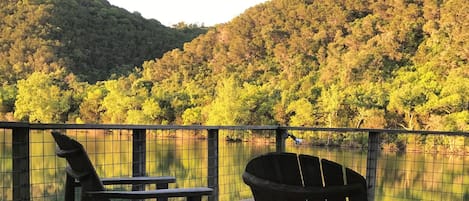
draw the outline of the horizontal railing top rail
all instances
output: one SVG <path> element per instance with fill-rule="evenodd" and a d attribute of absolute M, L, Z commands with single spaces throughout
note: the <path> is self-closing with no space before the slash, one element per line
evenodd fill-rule
<path fill-rule="evenodd" d="M 45 129 L 130 129 L 128 130 L 138 129 L 173 130 L 180 130 L 178 129 L 187 130 L 276 130 L 280 129 L 287 130 L 322 131 L 337 132 L 372 132 L 377 133 L 422 134 L 445 135 L 452 135 L 469 136 L 469 131 L 441 131 L 419 130 L 388 129 L 355 128 L 335 128 L 313 127 L 299 127 L 289 126 L 267 125 L 261 126 L 251 125 L 229 126 L 215 126 L 193 125 L 151 125 L 117 124 L 46 124 L 36 123 L 14 122 L 0 122 L 0 128 L 9 128 L 11 129 L 16 128 Z"/>

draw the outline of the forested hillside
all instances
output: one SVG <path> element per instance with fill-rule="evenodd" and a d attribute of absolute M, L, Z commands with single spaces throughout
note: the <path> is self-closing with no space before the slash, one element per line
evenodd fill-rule
<path fill-rule="evenodd" d="M 137 13 L 130 13 L 120 8 L 112 6 L 105 0 L 70 0 L 66 1 L 56 0 L 13 0 L 13 1 L 0 1 L 0 42 L 1 46 L 0 53 L 0 79 L 12 82 L 25 78 L 34 71 L 51 72 L 61 69 L 74 73 L 85 81 L 93 82 L 108 79 L 113 74 L 121 75 L 126 74 L 136 66 L 141 66 L 143 61 L 160 57 L 167 51 L 177 47 L 181 47 L 183 43 L 191 40 L 205 30 L 200 29 L 184 30 L 165 27 L 156 20 L 146 20 Z"/>
<path fill-rule="evenodd" d="M 171 28 L 164 26 L 156 20 L 149 20 L 145 19 L 137 13 L 130 13 L 123 9 L 111 5 L 105 0 L 9 0 L 0 2 L 0 112 L 7 113 L 13 111 L 18 80 L 26 79 L 36 72 L 49 74 L 62 89 L 66 89 L 70 79 L 93 83 L 118 76 L 127 75 L 137 66 L 141 66 L 143 61 L 161 57 L 165 52 L 175 48 L 182 47 L 183 43 L 191 40 L 202 33 L 206 32 L 205 28 L 181 24 L 177 27 Z"/>
<path fill-rule="evenodd" d="M 463 0 L 443 1 L 386 1 L 275 0 L 253 8 L 226 25 L 219 26 L 184 47 L 183 51 L 178 50 L 167 53 L 162 59 L 144 63 L 143 80 L 151 81 L 153 93 L 148 100 L 156 99 L 164 103 L 156 94 L 163 89 L 173 97 L 167 99 L 174 111 L 175 120 L 187 123 L 218 124 L 280 124 L 284 125 L 370 127 L 382 128 L 431 129 L 458 130 L 469 129 L 469 73 L 468 58 L 469 54 L 468 5 Z"/>
<path fill-rule="evenodd" d="M 468 4 L 463 0 L 438 1 L 430 0 L 411 1 L 291 0 L 272 0 L 251 8 L 228 23 L 214 27 L 181 48 L 166 52 L 162 58 L 145 62 L 142 70 L 138 70 L 127 76 L 101 82 L 92 85 L 78 82 L 62 87 L 58 84 L 44 82 L 50 74 L 34 74 L 18 83 L 15 117 L 22 120 L 37 121 L 50 121 L 67 120 L 73 122 L 107 123 L 174 124 L 234 125 L 252 124 L 257 125 L 275 124 L 299 126 L 349 127 L 421 129 L 444 130 L 469 130 L 469 29 Z M 65 106 L 60 111 L 61 117 L 43 118 L 38 113 L 33 119 L 34 109 L 20 110 L 22 101 L 38 102 L 34 100 L 23 99 L 22 91 L 38 84 L 43 83 L 39 88 L 58 87 L 57 97 L 67 97 L 68 103 L 53 104 Z"/>

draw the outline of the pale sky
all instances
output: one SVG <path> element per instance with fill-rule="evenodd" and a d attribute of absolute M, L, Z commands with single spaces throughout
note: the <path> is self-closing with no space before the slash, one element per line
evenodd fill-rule
<path fill-rule="evenodd" d="M 206 26 L 212 26 L 216 24 L 227 22 L 242 13 L 248 8 L 268 0 L 108 0 L 111 4 L 125 9 L 131 12 L 138 11 L 144 18 L 155 19 L 168 27 L 183 21 L 187 24 L 196 24 L 201 25 L 202 23 Z"/>

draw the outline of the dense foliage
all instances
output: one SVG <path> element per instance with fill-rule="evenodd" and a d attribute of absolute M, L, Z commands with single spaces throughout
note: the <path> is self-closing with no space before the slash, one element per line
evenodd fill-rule
<path fill-rule="evenodd" d="M 182 109 L 175 110 L 175 117 L 182 117 L 183 123 L 220 124 L 278 124 L 304 126 L 358 127 L 459 130 L 469 130 L 469 68 L 468 64 L 469 48 L 467 4 L 460 0 L 446 1 L 328 1 L 274 0 L 250 9 L 229 23 L 215 27 L 203 36 L 184 46 L 184 50 L 176 50 L 168 53 L 161 59 L 144 63 L 143 80 L 151 81 L 154 90 L 165 89 L 173 97 L 167 100 L 183 100 Z M 171 103 L 172 108 L 181 108 L 181 101 Z"/>
<path fill-rule="evenodd" d="M 42 73 L 41 77 L 46 77 L 62 83 L 61 91 L 73 88 L 67 77 L 76 76 L 76 80 L 92 83 L 128 74 L 137 66 L 141 66 L 143 61 L 160 57 L 167 51 L 181 46 L 186 42 L 201 34 L 206 32 L 207 29 L 181 23 L 172 28 L 166 27 L 155 20 L 146 20 L 138 13 L 130 13 L 120 8 L 111 5 L 105 0 L 10 0 L 12 1 L 0 1 L 0 113 L 11 113 L 14 109 L 16 96 L 18 92 L 15 88 L 20 88 L 18 80 L 36 78 L 29 78 L 35 73 Z M 18 112 L 22 114 L 14 114 L 21 120 L 28 118 L 29 113 Z M 18 96 L 17 108 L 32 107 L 22 105 Z M 5 118 L 11 120 L 13 115 L 9 114 Z M 65 118 L 59 118 L 63 121 L 67 119 L 65 114 Z M 80 101 L 71 104 L 79 105 Z M 64 116 L 61 114 L 53 114 L 57 116 Z M 68 107 L 72 110 L 78 108 Z M 30 108 L 34 111 L 38 108 Z"/>
<path fill-rule="evenodd" d="M 51 72 L 63 68 L 73 73 L 85 81 L 94 82 L 101 80 L 109 79 L 112 74 L 125 75 L 136 66 L 140 66 L 143 61 L 160 57 L 167 51 L 177 47 L 181 47 L 183 43 L 191 40 L 205 30 L 196 27 L 182 26 L 178 29 L 169 28 L 164 26 L 155 20 L 146 20 L 137 13 L 130 13 L 120 8 L 112 6 L 105 0 L 72 0 L 68 1 L 54 0 L 17 0 L 15 1 L 1 1 L 0 6 L 0 15 L 2 31 L 0 37 L 0 61 L 1 79 L 10 82 L 25 78 L 34 71 Z"/>
<path fill-rule="evenodd" d="M 48 22 L 53 25 L 52 29 L 53 39 L 60 41 L 62 45 L 58 50 L 58 57 L 67 59 L 70 62 L 67 65 L 73 73 L 83 77 L 88 81 L 92 81 L 108 79 L 110 75 L 115 74 L 119 75 L 126 74 L 136 66 L 141 66 L 143 61 L 160 57 L 167 51 L 177 47 L 181 47 L 183 43 L 191 40 L 196 36 L 205 31 L 197 28 L 188 31 L 189 27 L 185 27 L 181 26 L 180 29 L 172 29 L 164 26 L 155 20 L 146 20 L 137 13 L 129 13 L 120 8 L 112 6 L 105 0 L 77 0 L 71 1 L 55 0 L 55 5 L 51 12 L 54 17 Z"/>
<path fill-rule="evenodd" d="M 40 82 L 45 87 L 62 89 L 55 96 L 46 97 L 54 102 L 57 97 L 67 98 L 69 106 L 54 107 L 55 111 L 66 115 L 49 115 L 43 120 L 97 123 L 116 123 L 237 125 L 252 124 L 257 125 L 274 124 L 302 126 L 394 128 L 443 130 L 469 130 L 469 45 L 468 40 L 469 6 L 464 0 L 366 1 L 334 0 L 273 0 L 251 8 L 228 23 L 215 26 L 180 49 L 175 49 L 165 53 L 161 58 L 144 62 L 141 69 L 134 70 L 130 75 L 93 84 L 81 83 L 73 76 L 66 77 L 65 84 L 58 83 L 45 70 L 41 70 L 45 79 L 51 78 L 51 82 Z M 80 47 L 85 43 L 95 43 L 106 38 L 114 38 L 108 43 L 99 43 L 106 48 L 98 51 L 92 57 L 124 65 L 129 64 L 119 60 L 122 56 L 119 51 L 127 51 L 135 58 L 141 46 L 127 47 L 115 38 L 123 38 L 122 28 L 114 27 L 114 31 L 100 32 L 95 30 L 121 18 L 103 17 L 100 25 L 89 25 L 88 32 L 96 32 L 66 47 L 59 54 L 51 50 L 50 56 L 58 59 L 47 65 L 48 69 L 66 65 L 69 60 L 79 63 L 89 59 L 79 59 L 89 49 Z M 23 120 L 36 121 L 22 111 L 35 111 L 21 104 L 24 99 L 23 91 L 2 87 L 0 93 L 3 103 L 8 109 L 14 102 L 20 111 L 13 116 Z M 18 83 L 18 89 L 26 87 L 39 75 L 31 76 Z M 144 34 L 135 44 L 145 44 L 149 36 Z M 90 73 L 100 68 L 93 63 L 86 68 Z M 66 37 L 70 39 L 83 34 L 77 30 Z M 48 41 L 37 41 L 39 47 L 44 47 Z M 117 8 L 108 11 L 119 17 Z M 159 53 L 160 49 L 143 50 Z M 57 38 L 48 42 L 61 43 Z M 63 18 L 55 21 L 71 22 Z M 19 33 L 31 36 L 24 30 Z"/>

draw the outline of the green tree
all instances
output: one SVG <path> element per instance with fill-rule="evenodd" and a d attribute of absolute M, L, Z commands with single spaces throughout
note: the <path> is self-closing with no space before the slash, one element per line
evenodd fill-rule
<path fill-rule="evenodd" d="M 221 80 L 218 85 L 215 97 L 212 103 L 206 108 L 207 116 L 206 125 L 242 125 L 246 123 L 248 118 L 248 111 L 246 107 L 240 99 L 240 95 L 241 89 L 233 76 L 224 80 Z"/>
<path fill-rule="evenodd" d="M 290 118 L 289 125 L 294 126 L 314 126 L 316 121 L 314 117 L 316 112 L 313 105 L 305 98 L 301 98 L 301 99 L 295 101 L 291 103 L 290 104 L 287 109 L 287 112 L 292 114 Z"/>
<path fill-rule="evenodd" d="M 17 90 L 16 86 L 12 85 L 5 85 L 1 87 L 0 88 L 0 113 L 12 112 L 14 108 L 14 105 L 17 94 Z"/>
<path fill-rule="evenodd" d="M 108 92 L 104 86 L 104 82 L 99 82 L 94 85 L 90 86 L 86 89 L 86 94 L 79 107 L 80 122 L 89 123 L 98 123 L 102 122 L 102 117 L 105 108 L 102 106 L 104 98 L 105 98 Z"/>
<path fill-rule="evenodd" d="M 331 85 L 331 87 L 327 89 L 323 90 L 323 92 L 320 98 L 319 99 L 319 104 L 321 109 L 325 116 L 324 123 L 329 127 L 340 127 L 344 126 L 344 122 L 340 121 L 345 117 L 340 115 L 343 110 L 345 103 L 344 104 L 345 98 L 345 94 L 343 93 L 343 89 L 336 85 Z"/>
<path fill-rule="evenodd" d="M 126 80 L 121 78 L 117 80 L 109 80 L 104 83 L 105 88 L 107 91 L 106 95 L 103 100 L 102 105 L 104 113 L 103 114 L 103 121 L 107 123 L 125 123 L 127 118 L 127 112 L 134 107 L 137 103 L 133 102 L 130 92 L 130 83 Z"/>
<path fill-rule="evenodd" d="M 48 74 L 37 72 L 32 74 L 27 79 L 18 81 L 18 93 L 15 105 L 15 111 L 14 115 L 16 119 L 24 121 L 47 123 L 51 123 L 66 122 L 66 115 L 70 108 L 71 95 L 70 90 L 62 89 L 52 74 Z"/>
<path fill-rule="evenodd" d="M 432 99 L 437 98 L 441 90 L 441 84 L 437 81 L 438 77 L 431 71 L 428 68 L 416 66 L 418 67 L 410 67 L 399 72 L 392 85 L 389 101 L 388 110 L 392 111 L 400 115 L 402 119 L 400 126 L 406 129 L 421 129 L 422 115 L 428 113 L 426 105 Z"/>
<path fill-rule="evenodd" d="M 273 109 L 274 105 L 278 98 L 276 95 L 276 91 L 272 89 L 272 87 L 267 84 L 260 86 L 247 83 L 244 83 L 242 87 L 239 92 L 239 98 L 244 109 L 246 109 L 248 113 L 246 119 L 244 120 L 244 124 L 255 125 L 269 125 L 276 124 L 273 117 Z"/>
<path fill-rule="evenodd" d="M 193 108 L 189 108 L 185 110 L 182 116 L 183 124 L 186 125 L 198 124 L 202 124 L 203 122 L 202 109 L 204 108 L 199 107 L 195 107 Z"/>
<path fill-rule="evenodd" d="M 142 106 L 148 99 L 150 95 L 151 86 L 147 86 L 146 82 L 137 78 L 135 74 L 130 76 L 104 82 L 104 85 L 106 92 L 105 96 L 102 101 L 103 119 L 104 122 L 113 123 L 146 123 L 144 114 L 142 112 Z"/>
<path fill-rule="evenodd" d="M 386 116 L 386 108 L 389 102 L 389 95 L 388 88 L 386 83 L 362 82 L 360 85 L 347 88 L 343 91 L 346 95 L 346 99 L 345 102 L 349 104 L 351 108 L 350 109 L 356 113 L 352 115 L 356 118 L 354 118 L 355 125 L 349 125 L 354 127 L 375 128 L 382 128 L 387 127 Z"/>

